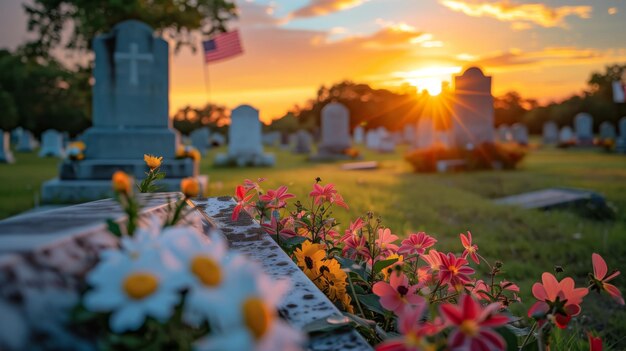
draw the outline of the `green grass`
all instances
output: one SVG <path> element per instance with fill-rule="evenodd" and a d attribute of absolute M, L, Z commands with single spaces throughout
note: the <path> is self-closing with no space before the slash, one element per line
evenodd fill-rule
<path fill-rule="evenodd" d="M 246 179 L 266 178 L 265 189 L 284 184 L 300 198 L 307 196 L 316 176 L 335 184 L 350 206 L 350 210 L 336 209 L 334 216 L 343 224 L 371 210 L 381 217 L 384 225 L 391 227 L 394 233 L 403 236 L 410 232 L 422 230 L 436 236 L 440 250 L 460 251 L 459 233 L 471 230 L 483 256 L 491 260 L 502 260 L 509 280 L 519 283 L 523 290 L 524 308 L 529 307 L 533 300 L 530 293 L 531 284 L 539 279 L 542 271 L 552 271 L 555 265 L 563 266 L 566 274 L 575 276 L 580 285 L 586 284 L 586 273 L 591 270 L 591 252 L 597 252 L 605 257 L 610 268 L 626 269 L 626 157 L 593 150 L 569 150 L 545 149 L 531 152 L 518 171 L 498 171 L 455 174 L 414 174 L 402 159 L 401 154 L 381 155 L 364 151 L 365 160 L 379 160 L 383 168 L 372 171 L 341 171 L 338 163 L 307 163 L 303 157 L 278 150 L 269 150 L 277 154 L 277 168 L 213 168 L 210 161 L 221 149 L 211 151 L 201 164 L 201 173 L 210 175 L 211 195 L 232 195 L 236 185 Z M 591 189 L 604 195 L 619 210 L 617 219 L 608 223 L 586 219 L 567 211 L 542 212 L 494 205 L 490 199 L 553 186 Z M 57 161 L 26 154 L 17 154 L 18 162 L 13 165 L 0 165 L 0 217 L 9 216 L 31 207 L 41 182 L 55 175 Z M 613 342 L 626 342 L 621 336 L 626 334 L 626 310 L 614 304 L 605 296 L 598 298 L 594 296 L 582 307 L 587 318 L 580 318 L 603 330 Z M 622 290 L 626 290 L 626 279 L 622 276 L 615 282 Z"/>

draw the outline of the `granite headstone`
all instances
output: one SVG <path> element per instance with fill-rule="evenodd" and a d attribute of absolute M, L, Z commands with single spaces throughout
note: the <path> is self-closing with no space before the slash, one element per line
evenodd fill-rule
<path fill-rule="evenodd" d="M 466 148 L 470 148 L 481 143 L 494 141 L 494 114 L 493 97 L 491 94 L 491 87 L 492 81 L 490 76 L 485 76 L 479 68 L 475 67 L 471 67 L 460 76 L 455 76 L 455 90 L 452 110 L 453 112 L 451 121 L 452 125 L 453 144 L 459 147 Z"/>
<path fill-rule="evenodd" d="M 42 133 L 41 140 L 41 147 L 39 151 L 39 157 L 52 157 L 63 158 L 65 154 L 63 143 L 63 135 L 55 130 L 47 130 Z"/>

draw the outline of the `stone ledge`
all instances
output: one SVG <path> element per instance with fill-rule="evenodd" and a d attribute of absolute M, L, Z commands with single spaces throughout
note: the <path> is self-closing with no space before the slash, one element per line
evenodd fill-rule
<path fill-rule="evenodd" d="M 204 209 L 205 213 L 210 217 L 225 236 L 233 249 L 240 251 L 261 264 L 266 272 L 274 278 L 290 277 L 292 284 L 292 288 L 280 303 L 280 312 L 294 327 L 301 328 L 314 321 L 327 318 L 342 312 L 317 288 L 295 264 L 292 260 L 276 243 L 272 238 L 263 231 L 259 224 L 243 211 L 236 223 L 231 220 L 232 213 L 235 203 L 231 197 L 215 197 L 204 200 L 194 201 L 197 206 Z M 312 336 L 307 350 L 373 350 L 367 342 L 356 330 L 347 330 L 321 335 Z"/>

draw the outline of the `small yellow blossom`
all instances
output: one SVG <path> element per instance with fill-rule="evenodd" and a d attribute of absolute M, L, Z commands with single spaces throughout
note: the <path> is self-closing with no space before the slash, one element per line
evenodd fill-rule
<path fill-rule="evenodd" d="M 112 181 L 113 189 L 117 192 L 128 194 L 131 192 L 132 186 L 132 179 L 125 172 L 121 171 L 117 171 L 113 174 Z"/>
<path fill-rule="evenodd" d="M 184 178 L 181 182 L 181 190 L 185 196 L 189 198 L 193 197 L 197 197 L 200 191 L 200 186 L 198 180 L 192 177 L 187 177 L 189 178 Z"/>
<path fill-rule="evenodd" d="M 152 155 L 146 154 L 144 154 L 144 160 L 147 165 L 150 169 L 151 170 L 153 170 L 161 166 L 162 161 L 163 157 L 157 157 Z"/>

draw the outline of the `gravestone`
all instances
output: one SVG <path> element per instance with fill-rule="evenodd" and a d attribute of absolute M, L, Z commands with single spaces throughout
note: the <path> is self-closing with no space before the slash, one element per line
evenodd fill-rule
<path fill-rule="evenodd" d="M 512 127 L 512 132 L 513 140 L 517 143 L 521 145 L 528 145 L 529 138 L 528 134 L 528 130 L 526 126 L 524 125 L 519 123 L 515 123 Z"/>
<path fill-rule="evenodd" d="M 111 32 L 97 36 L 93 41 L 95 56 L 93 95 L 93 126 L 87 130 L 81 138 L 86 143 L 85 158 L 81 161 L 66 160 L 62 164 L 59 178 L 44 183 L 42 190 L 43 203 L 84 201 L 111 196 L 110 180 L 114 171 L 123 170 L 138 179 L 143 179 L 148 168 L 143 159 L 145 153 L 163 157 L 161 169 L 167 176 L 156 183 L 162 191 L 179 190 L 181 178 L 197 176 L 197 163 L 188 158 L 176 159 L 176 150 L 179 140 L 169 117 L 169 46 L 165 40 L 154 35 L 154 30 L 144 23 L 134 20 L 128 20 L 115 25 Z M 198 177 L 202 183 L 206 185 L 206 177 Z"/>
<path fill-rule="evenodd" d="M 366 132 L 366 138 L 365 136 L 366 142 L 366 147 L 371 150 L 377 150 L 379 146 L 380 142 L 380 140 L 378 132 L 376 129 L 371 129 Z"/>
<path fill-rule="evenodd" d="M 20 139 L 21 139 L 23 132 L 24 134 L 24 129 L 21 127 L 17 127 L 11 131 L 11 136 L 10 134 L 11 140 L 11 144 L 18 144 Z"/>
<path fill-rule="evenodd" d="M 558 137 L 559 133 L 557 124 L 554 122 L 549 121 L 549 122 L 544 123 L 542 132 L 543 136 L 543 143 L 546 144 L 556 144 L 558 141 Z"/>
<path fill-rule="evenodd" d="M 615 140 L 617 137 L 617 133 L 614 125 L 608 121 L 604 121 L 599 125 L 600 137 L 602 139 L 606 139 Z"/>
<path fill-rule="evenodd" d="M 273 166 L 275 162 L 274 154 L 265 154 L 263 150 L 261 130 L 261 123 L 259 120 L 259 111 L 248 105 L 242 105 L 231 111 L 231 123 L 229 128 L 228 143 L 228 154 L 218 154 L 215 159 L 215 164 L 219 166 L 237 165 L 241 167 L 246 166 Z"/>
<path fill-rule="evenodd" d="M 26 130 L 24 130 L 20 135 L 17 146 L 16 147 L 16 151 L 21 152 L 31 152 L 35 150 L 37 146 L 37 142 L 30 131 Z"/>
<path fill-rule="evenodd" d="M 414 144 L 417 149 L 423 149 L 431 147 L 435 143 L 436 133 L 435 129 L 434 120 L 428 116 L 422 116 L 417 122 L 416 134 L 414 139 L 416 144 Z"/>
<path fill-rule="evenodd" d="M 581 145 L 589 145 L 593 143 L 593 120 L 592 116 L 586 113 L 580 113 L 575 116 L 574 121 L 574 126 L 576 135 L 577 143 Z"/>
<path fill-rule="evenodd" d="M 618 123 L 619 132 L 619 136 L 616 141 L 616 151 L 620 153 L 626 153 L 626 116 L 620 119 Z"/>
<path fill-rule="evenodd" d="M 396 140 L 395 139 L 393 133 L 388 132 L 386 128 L 382 127 L 378 127 L 378 132 L 379 144 L 377 150 L 382 153 L 391 153 L 395 151 Z"/>
<path fill-rule="evenodd" d="M 455 77 L 455 90 L 452 111 L 452 138 L 451 142 L 457 147 L 466 148 L 470 148 L 485 142 L 493 143 L 494 139 L 494 114 L 493 97 L 491 94 L 491 89 L 492 81 L 490 76 L 485 76 L 479 68 L 475 67 L 471 67 L 464 72 L 463 75 Z"/>
<path fill-rule="evenodd" d="M 565 126 L 560 130 L 559 135 L 559 143 L 562 144 L 572 143 L 575 142 L 575 136 L 573 131 L 571 127 L 567 126 Z"/>
<path fill-rule="evenodd" d="M 208 127 L 204 127 L 195 130 L 191 133 L 189 138 L 192 146 L 199 150 L 202 155 L 206 155 L 207 150 L 210 146 L 209 141 L 210 135 L 210 131 Z"/>
<path fill-rule="evenodd" d="M 5 132 L 0 129 L 0 135 L 1 139 L 0 140 L 0 163 L 14 163 L 14 158 L 10 146 L 10 141 L 11 137 L 9 132 Z"/>
<path fill-rule="evenodd" d="M 361 126 L 356 126 L 353 132 L 353 140 L 355 144 L 362 144 L 364 143 L 365 133 L 364 128 Z"/>
<path fill-rule="evenodd" d="M 39 157 L 52 157 L 63 158 L 65 154 L 63 146 L 63 135 L 55 130 L 47 130 L 42 133 L 42 138 L 41 147 L 39 151 Z"/>
<path fill-rule="evenodd" d="M 415 130 L 415 126 L 412 124 L 408 124 L 403 127 L 403 128 L 402 132 L 403 142 L 409 145 L 413 145 L 414 143 L 416 131 Z"/>
<path fill-rule="evenodd" d="M 281 140 L 281 133 L 277 131 L 272 131 L 274 132 L 269 132 L 262 135 L 262 141 L 263 145 L 268 146 L 277 146 Z"/>
<path fill-rule="evenodd" d="M 497 141 L 505 143 L 513 141 L 513 134 L 511 128 L 507 125 L 500 125 L 497 129 Z"/>
<path fill-rule="evenodd" d="M 62 137 L 63 148 L 65 149 L 70 142 L 71 142 L 71 138 L 69 132 L 65 131 L 61 133 Z"/>
<path fill-rule="evenodd" d="M 350 125 L 350 119 L 349 110 L 343 105 L 337 102 L 332 102 L 323 107 L 321 114 L 321 140 L 318 146 L 318 153 L 310 158 L 312 161 L 319 161 L 351 158 L 351 156 L 347 155 L 346 151 L 351 148 Z"/>
<path fill-rule="evenodd" d="M 312 149 L 313 139 L 312 135 L 306 130 L 299 130 L 295 135 L 295 144 L 293 152 L 297 154 L 310 154 Z"/>

